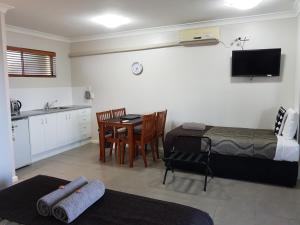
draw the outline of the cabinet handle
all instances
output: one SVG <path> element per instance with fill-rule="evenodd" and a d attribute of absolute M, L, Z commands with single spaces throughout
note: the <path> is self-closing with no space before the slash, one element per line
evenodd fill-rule
<path fill-rule="evenodd" d="M 44 119 L 41 119 L 41 123 L 43 126 L 44 122 Z"/>
<path fill-rule="evenodd" d="M 65 119 L 67 120 L 67 115 L 65 115 Z"/>
<path fill-rule="evenodd" d="M 69 121 L 71 118 L 71 114 L 69 114 Z"/>
<path fill-rule="evenodd" d="M 45 122 L 47 125 L 47 118 L 45 118 Z"/>

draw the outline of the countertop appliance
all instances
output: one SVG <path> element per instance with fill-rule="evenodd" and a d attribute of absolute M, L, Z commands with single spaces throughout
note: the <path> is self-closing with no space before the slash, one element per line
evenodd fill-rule
<path fill-rule="evenodd" d="M 11 99 L 10 101 L 11 111 L 11 115 L 18 115 L 20 112 L 22 105 L 22 104 L 19 100 Z"/>
<path fill-rule="evenodd" d="M 22 119 L 18 120 L 12 121 L 12 127 L 13 145 L 15 156 L 15 165 L 16 169 L 26 166 L 31 164 L 31 148 L 30 144 L 29 127 L 28 119 Z"/>

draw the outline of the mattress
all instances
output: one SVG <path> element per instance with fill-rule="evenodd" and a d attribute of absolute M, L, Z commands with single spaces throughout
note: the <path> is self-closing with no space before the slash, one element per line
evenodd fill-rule
<path fill-rule="evenodd" d="M 178 136 L 192 136 L 201 137 L 205 136 L 210 138 L 212 141 L 212 153 L 231 156 L 248 157 L 252 158 L 276 160 L 281 161 L 290 161 L 292 162 L 299 161 L 299 144 L 294 140 L 286 140 L 281 137 L 277 137 L 272 130 L 239 128 L 223 127 L 216 127 L 208 126 L 204 131 L 190 130 L 184 129 L 180 126 L 171 131 L 166 135 L 164 148 L 166 158 L 172 150 L 174 141 Z"/>
<path fill-rule="evenodd" d="M 71 224 L 76 225 L 163 225 L 213 225 L 213 221 L 207 213 L 197 209 L 173 203 L 152 199 L 107 189 L 104 196 L 86 211 L 76 220 Z M 68 183 L 68 181 L 46 176 L 38 176 L 15 185 L 0 192 L 0 218 L 3 218 L 1 222 L 12 221 L 18 224 L 31 225 L 55 225 L 64 224 L 51 217 L 43 217 L 37 214 L 36 203 L 39 198 L 48 193 L 56 189 L 60 186 Z"/>

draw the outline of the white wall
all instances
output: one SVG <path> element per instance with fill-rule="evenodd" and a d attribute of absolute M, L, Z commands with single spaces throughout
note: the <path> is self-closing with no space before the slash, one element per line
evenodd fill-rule
<path fill-rule="evenodd" d="M 6 39 L 5 22 L 4 13 L 0 12 L 0 70 L 0 128 L 0 145 L 1 143 L 0 152 L 0 189 L 4 188 L 11 185 L 14 174 L 14 166 L 12 142 L 12 137 L 10 117 L 9 108 L 8 83 L 7 68 L 5 55 L 6 49 Z"/>
<path fill-rule="evenodd" d="M 296 71 L 295 88 L 295 109 L 299 111 L 297 112 L 300 112 L 300 64 L 298 63 L 296 65 Z M 297 62 L 299 62 L 300 58 L 300 15 L 298 15 L 297 22 L 297 31 L 298 31 L 296 44 L 297 50 L 297 58 L 296 56 Z M 298 140 L 300 143 L 300 133 L 298 128 Z M 299 124 L 300 126 L 300 122 L 299 120 Z"/>
<path fill-rule="evenodd" d="M 296 72 L 295 89 L 295 106 L 298 110 L 299 109 L 300 101 L 300 64 L 298 63 L 296 65 Z M 299 63 L 300 55 L 300 16 L 298 16 L 297 19 L 297 38 L 296 42 L 297 56 L 297 63 L 298 61 Z"/>
<path fill-rule="evenodd" d="M 213 125 L 258 128 L 273 128 L 275 116 L 279 106 L 294 107 L 296 48 L 295 50 L 297 19 L 283 19 L 270 21 L 221 26 L 221 40 L 228 45 L 231 41 L 240 36 L 246 36 L 250 38 L 250 42 L 245 45 L 246 49 L 265 48 L 282 48 L 283 59 L 282 68 L 282 74 L 280 78 L 256 78 L 252 81 L 246 78 L 231 78 L 231 56 L 232 48 L 227 48 L 222 45 L 186 48 L 180 47 L 124 53 L 72 58 L 71 62 L 73 87 L 77 90 L 73 97 L 74 103 L 81 102 L 82 96 L 83 87 L 91 86 L 95 94 L 95 99 L 92 103 L 93 112 L 125 106 L 129 113 L 138 113 L 151 112 L 167 108 L 168 112 L 167 130 L 185 121 L 202 122 Z M 177 33 L 170 32 L 95 41 L 75 43 L 71 45 L 71 53 L 116 48 L 132 47 L 177 40 Z M 131 64 L 136 61 L 143 63 L 144 71 L 142 75 L 138 77 L 131 75 Z M 95 140 L 97 136 L 95 117 L 93 124 L 94 136 Z"/>
<path fill-rule="evenodd" d="M 13 46 L 27 48 L 50 51 L 56 52 L 57 56 L 57 78 L 29 78 L 9 77 L 10 97 L 21 100 L 23 104 L 22 111 L 42 108 L 47 101 L 53 101 L 57 99 L 59 105 L 68 105 L 72 104 L 72 98 L 71 75 L 69 52 L 70 52 L 70 44 L 64 42 L 51 40 L 44 38 L 36 37 L 24 34 L 12 32 L 7 32 L 8 46 Z"/>

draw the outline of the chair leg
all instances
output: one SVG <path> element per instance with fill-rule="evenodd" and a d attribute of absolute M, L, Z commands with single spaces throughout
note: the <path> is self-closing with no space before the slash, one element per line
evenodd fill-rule
<path fill-rule="evenodd" d="M 124 146 L 123 142 L 120 142 L 119 147 L 119 153 L 120 155 L 119 156 L 120 164 L 124 164 L 124 157 L 125 153 Z"/>
<path fill-rule="evenodd" d="M 147 166 L 147 162 L 145 150 L 145 145 L 141 144 L 141 152 L 144 162 L 146 168 Z"/>
<path fill-rule="evenodd" d="M 152 141 L 151 144 L 151 149 L 152 153 L 153 161 L 156 161 L 156 150 L 154 141 Z"/>
<path fill-rule="evenodd" d="M 156 141 L 156 150 L 155 148 L 157 157 L 159 160 L 159 149 L 158 151 L 159 147 L 159 139 L 157 136 Z"/>
<path fill-rule="evenodd" d="M 120 142 L 119 140 L 117 143 L 117 149 L 115 150 L 117 153 L 117 159 L 119 164 L 121 164 L 121 159 L 122 161 L 121 156 L 122 156 Z"/>
<path fill-rule="evenodd" d="M 113 146 L 113 144 L 111 144 L 110 149 L 110 154 L 109 152 L 110 156 L 112 156 Z"/>
<path fill-rule="evenodd" d="M 134 151 L 134 158 L 137 158 L 139 154 L 139 147 L 140 146 L 136 145 Z"/>

